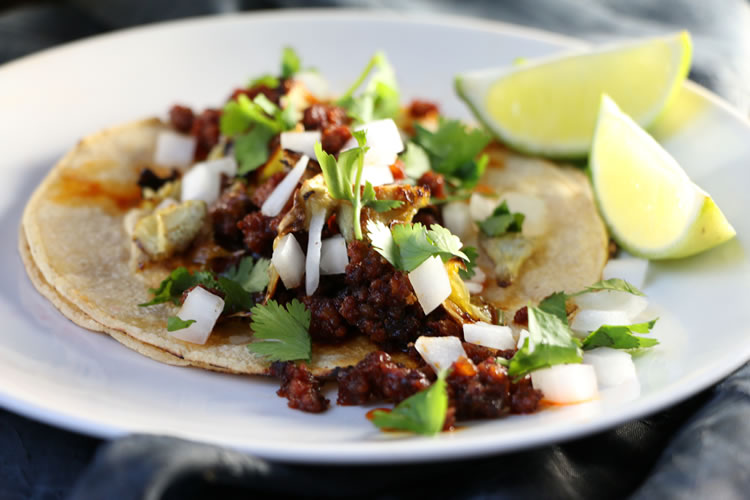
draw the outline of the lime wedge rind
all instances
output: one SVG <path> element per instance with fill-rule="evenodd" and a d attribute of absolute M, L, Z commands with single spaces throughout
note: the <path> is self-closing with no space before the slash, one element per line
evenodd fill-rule
<path fill-rule="evenodd" d="M 590 150 L 600 93 L 633 94 L 638 107 L 645 108 L 635 119 L 643 128 L 651 125 L 675 97 L 689 70 L 692 52 L 690 37 L 686 31 L 672 35 L 611 45 L 584 52 L 579 50 L 514 66 L 481 70 L 457 75 L 454 82 L 456 92 L 467 104 L 477 119 L 503 142 L 521 152 L 560 159 L 576 159 L 585 157 Z M 648 55 L 650 51 L 660 51 L 672 58 L 666 62 L 670 73 L 657 81 L 660 86 L 646 102 L 638 102 L 638 85 L 643 84 L 638 75 L 638 61 L 628 62 L 627 57 Z M 535 103 L 524 101 L 524 90 L 512 87 L 520 77 L 527 81 L 539 80 L 539 85 L 559 94 L 559 98 L 548 107 L 528 115 L 529 124 L 520 118 L 522 125 L 518 127 L 514 115 L 523 116 L 524 110 Z M 618 58 L 622 60 L 622 67 L 633 66 L 631 81 L 621 78 L 606 83 L 606 78 L 593 78 L 597 73 L 597 66 L 620 67 Z M 517 102 L 502 103 L 501 120 L 494 116 L 488 98 L 492 88 L 501 96 L 505 85 L 510 96 L 518 96 Z M 570 107 L 571 102 L 582 103 L 587 112 L 581 113 Z M 575 122 L 577 114 L 585 115 L 584 122 L 570 127 L 571 116 Z M 550 132 L 536 133 L 537 124 L 548 124 Z M 573 131 L 578 128 L 582 129 L 577 137 L 563 137 Z M 568 81 L 570 85 L 550 86 L 549 82 Z M 539 99 L 540 91 L 531 96 L 525 96 L 530 101 Z M 561 123 L 559 131 L 555 132 L 555 123 Z M 527 128 L 526 132 L 515 131 L 514 128 Z M 511 108 L 517 105 L 519 109 L 517 113 Z M 586 82 L 593 82 L 588 88 Z"/>
<path fill-rule="evenodd" d="M 599 210 L 616 242 L 631 254 L 652 260 L 682 258 L 697 254 L 716 246 L 734 237 L 736 232 L 709 194 L 693 183 L 676 161 L 655 139 L 642 129 L 606 95 L 602 97 L 588 169 Z M 646 208 L 654 205 L 653 212 Z"/>

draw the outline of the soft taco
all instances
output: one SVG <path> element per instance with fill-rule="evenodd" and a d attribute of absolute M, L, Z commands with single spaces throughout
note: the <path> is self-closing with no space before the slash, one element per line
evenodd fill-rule
<path fill-rule="evenodd" d="M 59 161 L 34 193 L 25 210 L 18 246 L 32 282 L 64 315 L 85 328 L 109 334 L 124 345 L 161 362 L 242 374 L 281 376 L 290 405 L 317 412 L 321 406 L 290 397 L 289 381 L 304 379 L 312 392 L 321 379 L 336 378 L 350 389 L 355 380 L 375 386 L 386 368 L 416 382 L 393 393 L 381 387 L 355 397 L 350 390 L 338 399 L 343 405 L 381 399 L 397 402 L 428 386 L 439 371 L 416 342 L 422 337 L 457 337 L 460 346 L 464 323 L 509 325 L 515 337 L 524 326 L 523 308 L 559 291 L 574 292 L 598 280 L 608 256 L 608 234 L 597 212 L 586 176 L 578 169 L 511 154 L 481 131 L 441 117 L 436 106 L 421 100 L 401 109 L 391 71 L 382 55 L 377 55 L 368 85 L 334 100 L 326 95 L 318 75 L 300 70 L 287 50 L 281 77 L 265 76 L 236 91 L 222 110 L 209 110 L 197 115 L 183 106 L 172 107 L 169 122 L 149 118 L 87 136 Z M 277 346 L 299 341 L 284 337 L 287 326 L 301 328 L 311 349 L 297 358 Z M 463 343 L 468 357 L 480 366 L 483 357 L 512 357 L 515 347 L 478 350 Z M 509 411 L 531 411 L 523 405 Z M 273 337 L 274 323 L 282 333 Z"/>

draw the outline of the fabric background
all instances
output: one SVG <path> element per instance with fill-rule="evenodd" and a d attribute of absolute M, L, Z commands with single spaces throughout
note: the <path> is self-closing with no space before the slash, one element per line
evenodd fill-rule
<path fill-rule="evenodd" d="M 331 467 L 293 466 L 265 461 L 232 451 L 161 436 L 132 436 L 109 443 L 53 428 L 0 409 L 0 499 L 140 499 L 247 498 L 253 495 L 403 498 L 417 496 L 444 498 L 702 498 L 733 499 L 747 498 L 750 480 L 750 365 L 746 365 L 722 383 L 664 412 L 583 439 L 495 457 L 427 465 L 363 467 Z M 124 27 L 187 16 L 230 13 L 242 10 L 310 6 L 352 6 L 404 11 L 455 13 L 532 26 L 591 40 L 648 35 L 688 28 L 693 36 L 695 52 L 691 78 L 717 92 L 746 114 L 750 111 L 750 4 L 745 0 L 700 1 L 678 0 L 592 0 L 440 1 L 352 0 L 300 2 L 291 1 L 211 0 L 176 2 L 165 0 L 71 0 L 67 2 L 0 2 L 0 63 L 71 40 Z"/>

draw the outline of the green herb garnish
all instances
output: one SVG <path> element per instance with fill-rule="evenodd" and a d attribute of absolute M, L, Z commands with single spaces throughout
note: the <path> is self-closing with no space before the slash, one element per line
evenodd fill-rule
<path fill-rule="evenodd" d="M 192 319 L 183 320 L 177 316 L 170 316 L 167 320 L 167 331 L 171 332 L 179 330 L 186 328 L 197 321 Z"/>
<path fill-rule="evenodd" d="M 468 280 L 473 277 L 476 273 L 475 268 L 476 270 L 477 263 L 476 261 L 479 255 L 478 251 L 475 247 L 471 246 L 467 246 L 462 248 L 463 253 L 470 259 L 464 263 L 467 268 L 459 270 L 459 277 L 464 280 Z"/>
<path fill-rule="evenodd" d="M 448 398 L 445 381 L 447 369 L 439 374 L 438 379 L 429 387 L 411 396 L 400 403 L 389 412 L 378 410 L 373 412 L 373 424 L 379 428 L 384 429 L 402 430 L 424 435 L 433 435 L 439 433 L 442 429 L 445 421 L 448 404 Z"/>
<path fill-rule="evenodd" d="M 337 104 L 347 110 L 349 115 L 362 124 L 373 120 L 396 117 L 399 111 L 400 101 L 400 94 L 393 69 L 383 52 L 378 51 L 373 56 L 361 74 L 351 87 L 337 100 Z M 364 82 L 372 71 L 373 73 L 363 91 L 357 96 L 353 95 Z"/>
<path fill-rule="evenodd" d="M 582 346 L 585 351 L 599 347 L 607 347 L 617 349 L 633 349 L 653 347 L 659 343 L 657 339 L 651 338 L 645 338 L 633 334 L 638 333 L 645 334 L 650 333 L 658 318 L 648 322 L 629 325 L 604 325 L 588 335 L 582 342 Z"/>
<path fill-rule="evenodd" d="M 292 77 L 300 70 L 301 64 L 300 59 L 292 47 L 284 47 L 282 52 L 281 73 L 281 77 L 285 79 Z"/>
<path fill-rule="evenodd" d="M 142 307 L 150 306 L 172 301 L 175 304 L 179 304 L 180 298 L 185 291 L 197 285 L 202 285 L 208 288 L 216 288 L 218 285 L 215 275 L 210 271 L 197 271 L 193 273 L 189 272 L 186 267 L 179 267 L 171 272 L 169 276 L 162 281 L 158 288 L 149 289 L 149 292 L 154 295 L 153 300 L 138 305 Z"/>
<path fill-rule="evenodd" d="M 251 256 L 245 256 L 237 265 L 230 268 L 225 271 L 224 276 L 236 282 L 241 285 L 243 289 L 250 293 L 255 293 L 264 291 L 268 285 L 270 278 L 269 274 L 270 260 L 265 258 L 259 258 L 256 262 Z"/>
<path fill-rule="evenodd" d="M 444 262 L 456 256 L 469 263 L 470 259 L 462 250 L 462 241 L 445 228 L 436 224 L 431 225 L 429 230 L 420 223 L 410 223 L 396 224 L 390 229 L 382 223 L 369 220 L 367 224 L 368 236 L 375 250 L 385 258 L 397 269 L 409 272 L 416 268 L 431 256 L 440 256 Z"/>
<path fill-rule="evenodd" d="M 525 216 L 521 213 L 512 213 L 504 200 L 498 207 L 496 207 L 492 214 L 484 220 L 478 223 L 480 230 L 489 237 L 496 237 L 507 233 L 516 232 L 521 232 L 523 223 Z"/>
<path fill-rule="evenodd" d="M 413 142 L 409 141 L 406 145 L 405 152 L 401 154 L 400 158 L 404 166 L 404 173 L 409 177 L 416 180 L 420 178 L 424 174 L 430 170 L 430 160 L 426 151 L 421 147 Z"/>
<path fill-rule="evenodd" d="M 283 307 L 273 300 L 269 300 L 266 305 L 257 305 L 252 308 L 251 328 L 255 338 L 261 340 L 250 343 L 247 347 L 249 351 L 260 355 L 272 361 L 311 360 L 311 341 L 309 333 L 311 314 L 302 303 L 295 299 Z"/>

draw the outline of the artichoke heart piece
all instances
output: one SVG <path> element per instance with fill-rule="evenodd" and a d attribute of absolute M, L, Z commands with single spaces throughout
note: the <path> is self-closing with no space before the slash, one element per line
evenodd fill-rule
<path fill-rule="evenodd" d="M 522 266 L 533 253 L 535 245 L 531 240 L 518 233 L 510 233 L 499 237 L 489 238 L 480 238 L 480 244 L 494 264 L 494 271 L 497 281 L 500 286 L 508 286 L 516 280 Z"/>
<path fill-rule="evenodd" d="M 137 245 L 153 260 L 159 260 L 167 258 L 187 248 L 200 231 L 207 216 L 207 208 L 205 202 L 201 200 L 189 200 L 182 203 L 164 208 L 142 218 L 135 225 L 133 232 L 133 237 Z"/>
<path fill-rule="evenodd" d="M 461 278 L 458 272 L 465 267 L 458 259 L 452 259 L 445 263 L 445 267 L 448 274 L 451 286 L 451 294 L 443 303 L 446 312 L 461 324 L 466 323 L 472 323 L 476 321 L 492 322 L 492 316 L 489 310 L 485 307 L 477 305 L 471 302 L 471 296 L 465 284 Z"/>

